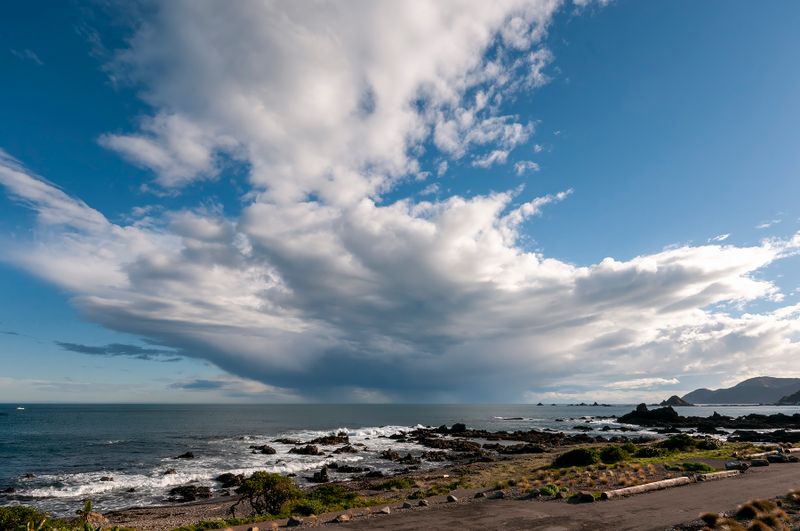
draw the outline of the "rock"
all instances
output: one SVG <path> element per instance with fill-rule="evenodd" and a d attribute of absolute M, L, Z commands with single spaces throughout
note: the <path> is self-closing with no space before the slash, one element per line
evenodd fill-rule
<path fill-rule="evenodd" d="M 247 531 L 260 531 L 258 527 L 256 526 L 251 526 L 250 528 L 249 526 Z M 287 528 L 289 526 L 288 522 L 287 524 Z M 290 520 L 291 522 L 291 518 L 290 516 Z"/>
<path fill-rule="evenodd" d="M 454 423 L 450 429 L 450 433 L 462 433 L 466 431 L 466 427 L 465 424 L 461 423 Z"/>
<path fill-rule="evenodd" d="M 221 487 L 224 489 L 241 486 L 245 479 L 243 474 L 224 473 L 216 477 L 216 481 L 221 482 Z"/>
<path fill-rule="evenodd" d="M 495 492 L 493 496 L 494 499 L 504 499 L 506 496 L 505 492 L 501 490 L 499 490 Z"/>
<path fill-rule="evenodd" d="M 281 444 L 292 445 L 298 445 L 303 444 L 299 441 L 294 439 L 286 438 L 278 438 L 273 440 L 273 442 Z"/>
<path fill-rule="evenodd" d="M 307 478 L 312 482 L 317 483 L 326 483 L 330 481 L 327 467 L 323 466 L 319 472 L 315 472 L 311 478 Z"/>
<path fill-rule="evenodd" d="M 555 499 L 561 499 L 565 498 L 565 494 L 563 491 L 559 491 L 554 495 Z"/>
<path fill-rule="evenodd" d="M 779 453 L 774 454 L 770 454 L 766 457 L 769 463 L 782 463 L 797 462 L 798 458 L 796 456 L 792 456 L 787 454 Z"/>
<path fill-rule="evenodd" d="M 429 506 L 429 502 L 427 500 L 423 499 L 418 501 L 418 506 L 423 507 L 427 507 Z"/>
<path fill-rule="evenodd" d="M 449 503 L 455 503 L 459 501 L 457 497 L 451 494 L 447 496 L 446 501 Z"/>
<path fill-rule="evenodd" d="M 172 488 L 169 492 L 169 495 L 175 499 L 173 501 L 185 502 L 192 501 L 201 498 L 211 498 L 211 491 L 210 487 L 205 486 L 185 485 Z"/>
<path fill-rule="evenodd" d="M 337 523 L 344 523 L 349 522 L 351 518 L 348 514 L 341 514 L 336 517 L 335 516 L 334 522 Z"/>
<path fill-rule="evenodd" d="M 374 470 L 376 471 L 371 471 L 364 475 L 365 478 L 377 478 L 382 477 L 384 476 L 383 472 L 379 470 Z"/>
<path fill-rule="evenodd" d="M 169 468 L 164 471 L 163 475 L 167 475 L 176 474 L 177 472 L 175 468 Z"/>
<path fill-rule="evenodd" d="M 265 444 L 266 445 L 251 445 L 249 448 L 253 450 L 253 453 L 258 453 L 268 455 L 276 454 L 276 450 L 270 446 Z"/>
<path fill-rule="evenodd" d="M 346 432 L 340 432 L 336 434 L 324 436 L 311 440 L 308 444 L 326 445 L 349 444 L 349 437 Z"/>
<path fill-rule="evenodd" d="M 25 479 L 32 479 L 36 478 L 36 475 L 32 473 L 27 473 L 22 476 Z"/>
<path fill-rule="evenodd" d="M 592 493 L 588 492 L 580 492 L 573 496 L 574 503 L 594 503 L 596 500 Z"/>
<path fill-rule="evenodd" d="M 358 450 L 354 447 L 348 444 L 348 445 L 343 446 L 333 451 L 333 454 L 352 453 L 358 453 Z"/>
<path fill-rule="evenodd" d="M 392 449 L 386 449 L 381 453 L 380 457 L 387 460 L 396 461 L 400 460 L 401 458 L 400 454 L 396 451 Z"/>
<path fill-rule="evenodd" d="M 300 526 L 305 522 L 301 518 L 293 516 L 290 516 L 287 522 L 286 527 L 295 527 Z"/>
<path fill-rule="evenodd" d="M 412 455 L 411 453 L 407 453 L 407 455 L 399 459 L 398 462 L 402 464 L 419 464 L 421 463 L 421 459 Z"/>
<path fill-rule="evenodd" d="M 403 509 L 410 509 L 414 506 L 409 502 L 404 502 L 402 506 Z"/>
<path fill-rule="evenodd" d="M 521 443 L 508 445 L 504 445 L 497 443 L 493 444 L 484 444 L 482 448 L 496 451 L 500 454 L 505 455 L 530 454 L 539 453 L 543 453 L 547 450 L 539 445 L 528 443 Z"/>
<path fill-rule="evenodd" d="M 134 488 L 130 488 L 125 491 L 128 493 L 132 493 L 136 492 L 136 489 Z"/>
<path fill-rule="evenodd" d="M 100 481 L 105 482 L 109 482 L 114 481 L 114 478 L 110 476 L 102 476 L 100 479 Z"/>
<path fill-rule="evenodd" d="M 747 470 L 750 466 L 748 463 L 737 460 L 727 461 L 725 465 L 726 470 L 738 470 L 743 472 Z"/>
<path fill-rule="evenodd" d="M 477 492 L 474 496 L 475 499 L 479 499 L 486 498 L 487 496 L 485 492 Z"/>
<path fill-rule="evenodd" d="M 390 507 L 387 506 L 382 508 L 377 512 L 380 514 L 387 514 L 385 515 L 391 514 L 391 510 Z"/>
<path fill-rule="evenodd" d="M 752 459 L 750 463 L 752 467 L 762 467 L 769 466 L 770 462 L 766 459 Z"/>
<path fill-rule="evenodd" d="M 322 453 L 317 446 L 309 444 L 304 446 L 298 447 L 293 448 L 288 451 L 291 453 L 302 455 L 320 455 L 324 454 Z"/>
<path fill-rule="evenodd" d="M 188 451 L 184 453 L 175 457 L 175 459 L 192 459 L 195 457 L 193 453 L 194 452 Z"/>
<path fill-rule="evenodd" d="M 12 487 L 8 487 L 0 491 L 0 493 L 8 494 L 12 494 L 16 492 L 16 489 Z"/>

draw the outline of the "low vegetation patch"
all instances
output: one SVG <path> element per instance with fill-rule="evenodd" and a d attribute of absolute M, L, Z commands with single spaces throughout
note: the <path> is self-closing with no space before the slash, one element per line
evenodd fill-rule
<path fill-rule="evenodd" d="M 393 478 L 383 482 L 374 487 L 378 490 L 399 490 L 414 487 L 416 483 L 416 481 L 410 478 L 402 477 Z"/>
<path fill-rule="evenodd" d="M 600 460 L 597 450 L 590 448 L 576 448 L 578 449 L 571 450 L 558 456 L 554 461 L 552 466 L 555 468 L 564 468 L 576 466 L 587 466 L 595 464 Z"/>
<path fill-rule="evenodd" d="M 624 461 L 630 457 L 630 454 L 624 448 L 617 446 L 607 446 L 600 451 L 599 456 L 601 461 L 606 464 L 613 464 Z"/>

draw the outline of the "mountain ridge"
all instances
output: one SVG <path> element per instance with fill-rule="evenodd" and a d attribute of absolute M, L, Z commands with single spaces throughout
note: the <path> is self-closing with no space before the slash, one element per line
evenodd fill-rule
<path fill-rule="evenodd" d="M 775 404 L 782 400 L 800 392 L 800 378 L 782 378 L 765 376 L 747 379 L 731 387 L 713 390 L 705 388 L 696 389 L 680 398 L 693 404 Z"/>

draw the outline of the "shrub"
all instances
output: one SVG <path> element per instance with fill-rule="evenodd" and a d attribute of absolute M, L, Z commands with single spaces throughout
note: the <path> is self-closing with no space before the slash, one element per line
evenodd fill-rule
<path fill-rule="evenodd" d="M 696 446 L 696 440 L 690 436 L 682 433 L 670 437 L 666 440 L 659 443 L 659 446 L 665 449 L 673 451 L 688 451 L 694 449 Z"/>
<path fill-rule="evenodd" d="M 630 442 L 627 442 L 620 447 L 629 454 L 634 454 L 638 449 L 638 448 L 635 444 Z"/>
<path fill-rule="evenodd" d="M 412 487 L 415 485 L 415 481 L 409 478 L 393 478 L 376 485 L 376 489 L 380 490 L 404 489 Z"/>
<path fill-rule="evenodd" d="M 544 496 L 554 496 L 559 490 L 557 486 L 551 483 L 539 488 L 539 493 Z"/>
<path fill-rule="evenodd" d="M 47 521 L 48 517 L 47 515 L 31 507 L 25 506 L 10 506 L 6 507 L 0 507 L 0 529 L 7 529 L 12 530 L 18 528 L 26 528 L 28 524 L 32 524 L 34 529 L 43 522 Z"/>
<path fill-rule="evenodd" d="M 341 485 L 331 484 L 317 487 L 306 494 L 306 500 L 313 503 L 318 503 L 324 506 L 326 512 L 341 509 L 348 509 L 357 506 L 359 501 L 359 497 L 357 493 Z"/>
<path fill-rule="evenodd" d="M 301 498 L 301 492 L 294 484 L 291 479 L 277 474 L 259 471 L 248 478 L 236 489 L 236 493 L 241 495 L 248 500 L 255 512 L 259 514 L 279 514 L 286 503 Z M 231 509 L 232 513 L 235 505 Z"/>
<path fill-rule="evenodd" d="M 576 466 L 586 466 L 595 464 L 600 460 L 596 450 L 589 448 L 577 448 L 560 455 L 554 460 L 553 467 L 558 468 L 562 468 Z"/>
<path fill-rule="evenodd" d="M 705 473 L 712 472 L 716 469 L 705 463 L 697 462 L 686 462 L 682 464 L 682 469 L 685 471 L 690 472 Z"/>
<path fill-rule="evenodd" d="M 662 454 L 662 450 L 654 446 L 647 446 L 640 448 L 636 451 L 634 455 L 639 458 L 647 458 L 658 457 Z"/>
<path fill-rule="evenodd" d="M 599 455 L 602 462 L 608 464 L 613 464 L 622 461 L 626 460 L 629 456 L 628 452 L 620 447 L 616 446 L 609 446 L 602 449 Z"/>

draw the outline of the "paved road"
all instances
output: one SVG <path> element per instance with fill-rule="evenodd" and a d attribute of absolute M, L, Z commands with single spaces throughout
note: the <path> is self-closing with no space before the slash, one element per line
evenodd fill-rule
<path fill-rule="evenodd" d="M 753 469 L 738 477 L 689 485 L 615 500 L 583 505 L 561 503 L 517 500 L 488 500 L 474 503 L 448 504 L 421 510 L 398 510 L 389 515 L 358 518 L 346 524 L 336 525 L 343 530 L 368 530 L 426 531 L 434 529 L 480 530 L 536 530 L 547 531 L 580 530 L 662 530 L 676 524 L 693 520 L 703 513 L 728 511 L 753 498 L 769 498 L 785 494 L 790 490 L 800 488 L 800 464 L 779 464 L 764 468 Z"/>

